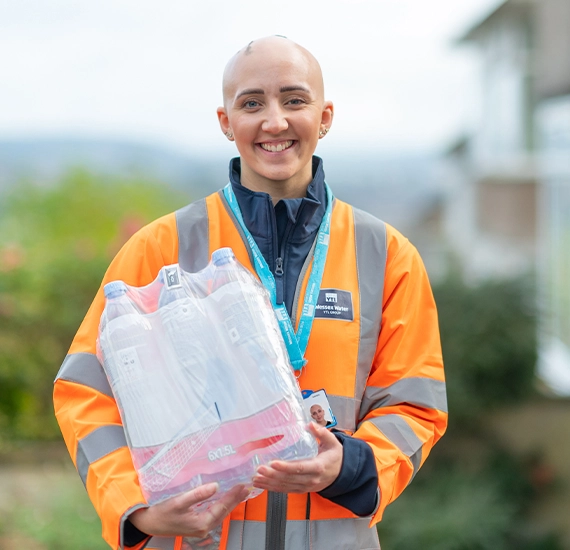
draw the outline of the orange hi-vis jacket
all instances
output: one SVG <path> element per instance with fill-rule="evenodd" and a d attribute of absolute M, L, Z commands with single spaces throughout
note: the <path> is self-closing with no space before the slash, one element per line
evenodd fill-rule
<path fill-rule="evenodd" d="M 378 506 L 371 517 L 361 517 L 317 494 L 288 494 L 286 501 L 285 549 L 292 550 L 380 549 L 375 525 L 381 518 L 384 510 L 408 485 L 445 429 L 448 415 L 436 309 L 425 269 L 415 248 L 396 230 L 370 215 L 335 199 L 332 214 L 330 242 L 321 288 L 341 290 L 351 294 L 352 320 L 316 316 L 305 355 L 308 362 L 299 379 L 301 389 L 325 389 L 341 430 L 367 442 L 374 452 L 378 475 Z M 115 257 L 56 377 L 54 393 L 55 410 L 67 447 L 102 522 L 104 538 L 112 548 L 124 548 L 123 524 L 131 512 L 146 505 L 134 469 L 117 406 L 103 370 L 95 354 L 99 320 L 104 307 L 103 284 L 118 278 L 135 287 L 152 283 L 161 267 L 178 262 L 185 271 L 195 272 L 206 266 L 214 249 L 231 246 L 238 260 L 255 274 L 247 245 L 221 191 L 152 222 L 134 235 Z M 264 550 L 268 499 L 266 492 L 235 507 L 224 527 L 219 548 L 230 550 Z M 133 548 L 180 550 L 191 547 L 182 537 L 151 537 Z M 292 322 L 299 318 L 312 258 L 311 252 L 298 282 Z"/>

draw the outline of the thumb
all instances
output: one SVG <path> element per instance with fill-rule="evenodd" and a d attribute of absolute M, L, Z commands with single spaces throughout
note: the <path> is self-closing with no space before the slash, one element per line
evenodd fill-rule
<path fill-rule="evenodd" d="M 209 483 L 202 485 L 179 496 L 179 504 L 189 506 L 195 505 L 208 499 L 214 495 L 218 491 L 219 487 L 218 483 Z"/>
<path fill-rule="evenodd" d="M 328 429 L 315 423 L 316 422 L 310 422 L 308 427 L 309 431 L 317 440 L 321 446 L 328 446 L 332 443 L 337 441 L 337 439 L 332 432 Z"/>

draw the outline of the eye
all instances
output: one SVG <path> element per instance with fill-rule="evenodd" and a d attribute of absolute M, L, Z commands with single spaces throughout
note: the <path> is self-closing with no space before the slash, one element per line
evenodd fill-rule
<path fill-rule="evenodd" d="M 260 105 L 258 101 L 256 100 L 247 100 L 243 105 L 245 108 L 252 109 L 256 108 Z"/>
<path fill-rule="evenodd" d="M 305 103 L 305 102 L 303 99 L 299 98 L 294 98 L 290 100 L 289 99 L 289 104 L 294 105 L 301 105 Z"/>

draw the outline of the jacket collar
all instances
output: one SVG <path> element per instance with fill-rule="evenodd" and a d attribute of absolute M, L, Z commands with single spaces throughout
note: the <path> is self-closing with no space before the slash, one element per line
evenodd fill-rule
<path fill-rule="evenodd" d="M 295 230 L 291 236 L 291 242 L 303 242 L 312 237 L 319 227 L 326 208 L 326 202 L 325 179 L 322 159 L 314 155 L 312 161 L 313 179 L 307 189 L 306 197 L 289 199 L 282 199 L 274 208 L 285 208 L 289 219 L 295 226 Z M 240 183 L 240 157 L 231 159 L 229 169 L 230 181 L 240 207 L 244 222 L 254 237 L 265 239 L 271 236 L 273 229 L 272 217 L 275 213 L 269 193 L 251 191 Z"/>

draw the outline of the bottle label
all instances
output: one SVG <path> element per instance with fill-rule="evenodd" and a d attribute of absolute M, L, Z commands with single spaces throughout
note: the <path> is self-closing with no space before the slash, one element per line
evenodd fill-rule
<path fill-rule="evenodd" d="M 174 265 L 172 266 L 168 266 L 164 268 L 165 282 L 168 289 L 179 287 L 181 287 L 181 279 L 178 265 Z"/>
<path fill-rule="evenodd" d="M 121 378 L 127 380 L 132 380 L 140 377 L 142 370 L 140 359 L 136 347 L 129 347 L 117 351 L 117 354 L 120 367 L 119 373 Z"/>
<path fill-rule="evenodd" d="M 225 445 L 216 449 L 208 451 L 208 458 L 211 462 L 231 455 L 236 454 L 236 452 L 231 444 L 229 445 Z"/>

